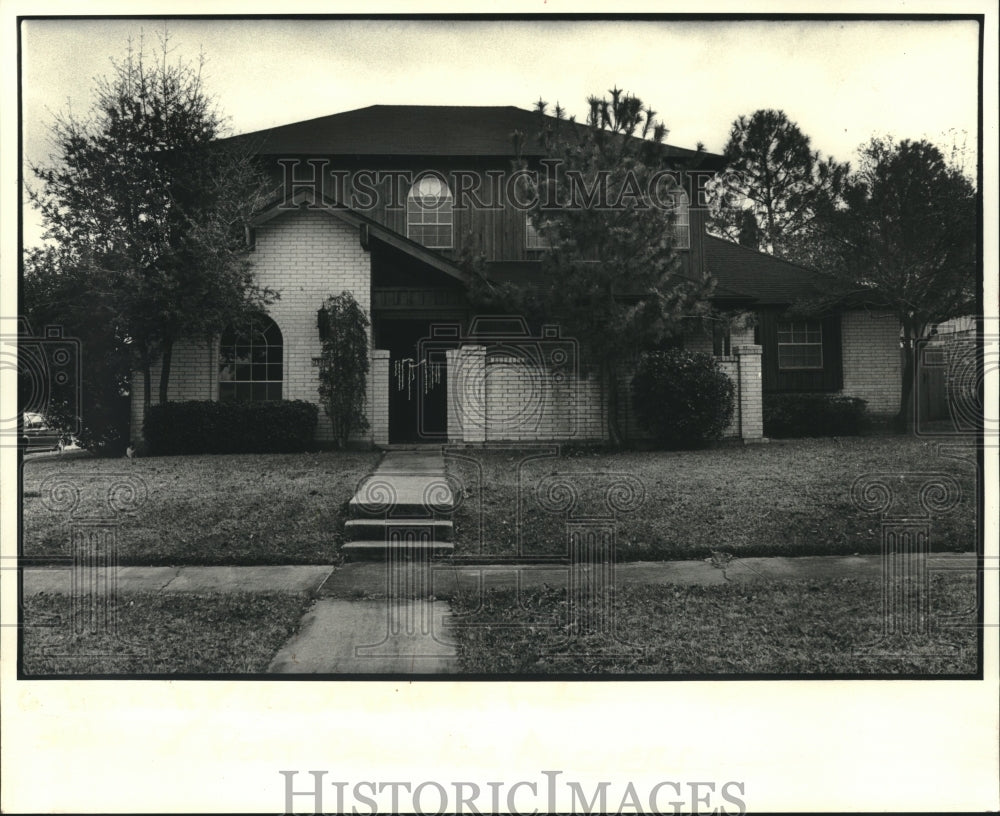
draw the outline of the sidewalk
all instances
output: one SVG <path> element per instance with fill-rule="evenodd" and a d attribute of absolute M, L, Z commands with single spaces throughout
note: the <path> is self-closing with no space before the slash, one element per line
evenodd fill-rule
<path fill-rule="evenodd" d="M 107 581 L 113 577 L 118 593 L 138 592 L 199 593 L 283 592 L 305 594 L 314 594 L 335 568 L 331 566 L 308 566 L 272 566 L 146 567 L 124 566 L 114 570 L 99 570 L 96 575 L 87 571 L 95 586 L 105 586 Z M 72 567 L 24 568 L 23 573 L 24 596 L 42 593 L 67 594 L 74 592 Z"/>
<path fill-rule="evenodd" d="M 315 597 L 296 631 L 271 660 L 267 674 L 321 674 L 366 676 L 451 674 L 459 670 L 448 599 L 457 592 L 546 585 L 564 588 L 571 580 L 588 582 L 593 566 L 571 569 L 568 564 L 500 564 L 471 565 L 449 560 L 431 561 L 421 559 L 383 562 L 355 562 L 341 566 L 179 567 L 122 567 L 117 570 L 88 571 L 75 577 L 87 586 L 77 589 L 71 568 L 27 568 L 23 570 L 24 595 L 100 590 L 112 582 L 115 593 L 184 593 L 291 592 Z M 877 578 L 886 572 L 880 555 L 867 556 L 733 559 L 723 565 L 708 561 L 642 562 L 614 564 L 613 582 L 617 585 L 654 584 L 720 586 L 730 582 L 756 582 L 773 580 L 828 581 L 843 577 Z M 974 571 L 977 559 L 973 554 L 941 554 L 928 557 L 928 571 Z M 602 565 L 605 580 L 611 578 L 610 570 Z"/>
<path fill-rule="evenodd" d="M 386 595 L 388 571 L 384 562 L 355 562 L 337 568 L 330 565 L 305 566 L 119 567 L 115 576 L 118 592 L 190 592 L 194 593 L 289 592 L 343 598 Z M 881 555 L 856 556 L 812 556 L 733 559 L 721 569 L 706 561 L 627 562 L 614 565 L 616 584 L 670 584 L 712 586 L 734 581 L 777 580 L 828 580 L 846 577 L 876 577 L 882 574 Z M 432 564 L 432 593 L 440 598 L 460 589 L 474 590 L 481 583 L 484 588 L 549 585 L 564 586 L 570 570 L 559 564 L 533 565 L 498 564 L 474 566 L 443 560 Z M 41 593 L 66 594 L 72 593 L 72 570 L 68 567 L 23 569 L 25 596 Z M 928 556 L 928 570 L 975 570 L 977 556 L 967 553 L 947 553 Z"/>

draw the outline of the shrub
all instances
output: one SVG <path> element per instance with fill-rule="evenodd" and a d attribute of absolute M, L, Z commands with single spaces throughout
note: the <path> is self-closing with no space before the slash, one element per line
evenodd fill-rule
<path fill-rule="evenodd" d="M 788 438 L 812 436 L 836 436 L 857 435 L 865 431 L 869 425 L 865 401 L 859 398 L 843 397 L 815 393 L 787 394 L 765 394 L 763 400 L 764 436 L 776 438 Z"/>
<path fill-rule="evenodd" d="M 144 435 L 151 455 L 192 454 L 299 452 L 312 448 L 318 417 L 318 408 L 313 404 L 300 400 L 279 402 L 209 401 L 168 402 L 151 406 L 144 424 Z"/>
<path fill-rule="evenodd" d="M 671 448 L 687 448 L 703 446 L 710 441 L 720 438 L 732 419 L 734 406 L 734 385 L 711 355 L 681 350 L 671 350 L 647 353 L 641 358 L 632 382 L 633 407 L 640 424 L 665 446 Z"/>
<path fill-rule="evenodd" d="M 334 438 L 339 447 L 345 447 L 353 431 L 363 432 L 369 429 L 364 408 L 369 361 L 368 316 L 349 291 L 344 290 L 340 295 L 327 298 L 317 316 L 322 344 L 319 393 L 326 412 L 331 420 Z"/>

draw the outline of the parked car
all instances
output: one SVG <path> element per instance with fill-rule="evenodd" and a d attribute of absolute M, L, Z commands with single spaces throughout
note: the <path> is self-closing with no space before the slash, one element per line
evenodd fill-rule
<path fill-rule="evenodd" d="M 30 412 L 24 412 L 21 440 L 23 450 L 27 451 L 34 450 L 55 450 L 60 448 L 64 442 L 64 435 L 60 430 L 50 427 L 42 415 Z"/>

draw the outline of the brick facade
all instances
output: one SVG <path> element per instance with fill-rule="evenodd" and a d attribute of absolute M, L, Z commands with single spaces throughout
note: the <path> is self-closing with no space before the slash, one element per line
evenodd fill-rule
<path fill-rule="evenodd" d="M 448 352 L 448 438 L 452 443 L 511 442 L 552 440 L 563 441 L 602 441 L 605 437 L 607 405 L 597 373 L 566 376 L 540 370 L 539 366 L 502 355 L 489 356 L 486 346 L 468 346 Z M 763 437 L 760 356 L 760 346 L 747 345 L 735 348 L 733 355 L 717 358 L 723 371 L 734 381 L 736 394 L 733 419 L 725 437 L 755 440 Z M 619 374 L 619 414 L 621 430 L 627 439 L 640 440 L 648 436 L 639 425 L 632 409 L 630 392 L 631 370 Z"/>
<path fill-rule="evenodd" d="M 319 370 L 311 362 L 322 353 L 316 315 L 326 297 L 350 291 L 364 311 L 370 314 L 371 270 L 370 255 L 361 245 L 357 229 L 326 212 L 296 210 L 281 214 L 257 227 L 253 262 L 259 284 L 277 290 L 281 297 L 266 310 L 282 332 L 284 377 L 282 397 L 290 400 L 299 399 L 318 403 Z M 169 400 L 218 399 L 218 343 L 182 341 L 175 345 L 168 396 Z M 141 440 L 142 404 L 143 391 L 141 377 L 136 376 L 132 394 L 132 432 L 134 441 Z M 374 429 L 387 425 L 387 417 L 372 410 L 374 377 L 370 377 L 368 404 L 370 431 L 355 440 L 373 442 Z M 317 432 L 317 440 L 328 441 L 333 437 L 329 418 L 321 410 Z M 153 374 L 154 402 L 160 369 L 155 366 Z M 381 358 L 373 359 L 373 374 L 380 370 Z"/>
<path fill-rule="evenodd" d="M 260 284 L 278 290 L 282 296 L 267 310 L 283 334 L 283 398 L 318 402 L 318 369 L 312 363 L 322 350 L 315 317 L 326 297 L 348 290 L 371 315 L 371 256 L 361 244 L 358 229 L 328 212 L 300 209 L 279 214 L 257 228 L 253 261 Z M 605 437 L 607 404 L 596 373 L 587 373 L 585 367 L 555 376 L 536 365 L 504 355 L 488 355 L 486 345 L 469 345 L 448 352 L 448 439 L 458 442 L 565 440 L 594 441 Z M 901 379 L 897 323 L 886 315 L 850 312 L 843 314 L 843 394 L 865 398 L 872 413 L 894 413 Z M 761 348 L 753 343 L 753 322 L 737 319 L 730 335 L 731 354 L 716 359 L 736 386 L 736 408 L 726 436 L 751 440 L 762 438 Z M 169 400 L 218 399 L 218 340 L 214 341 L 179 341 L 174 350 Z M 389 442 L 389 351 L 373 349 L 366 402 L 371 429 L 354 440 L 383 446 Z M 619 388 L 621 429 L 629 439 L 641 439 L 644 435 L 630 407 L 630 372 L 623 371 Z M 133 439 L 141 439 L 143 381 L 134 378 L 132 411 Z M 712 336 L 698 333 L 685 338 L 685 348 L 712 353 Z M 321 410 L 317 440 L 331 440 L 330 421 Z M 153 370 L 153 388 L 158 386 L 158 370 Z"/>
<path fill-rule="evenodd" d="M 840 392 L 843 396 L 857 397 L 866 400 L 868 411 L 876 415 L 886 416 L 895 414 L 898 410 L 902 381 L 902 364 L 899 340 L 900 327 L 897 319 L 890 314 L 860 311 L 850 311 L 842 314 L 841 323 L 843 386 Z"/>

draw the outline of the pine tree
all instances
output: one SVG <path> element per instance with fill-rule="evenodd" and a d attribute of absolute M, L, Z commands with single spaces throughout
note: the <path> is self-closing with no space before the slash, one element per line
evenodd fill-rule
<path fill-rule="evenodd" d="M 667 129 L 640 99 L 614 88 L 608 97 L 590 97 L 586 126 L 577 123 L 558 105 L 550 117 L 544 100 L 537 104 L 539 131 L 537 136 L 546 160 L 559 169 L 555 174 L 538 173 L 538 181 L 525 180 L 522 201 L 538 200 L 528 217 L 546 241 L 549 249 L 542 256 L 540 277 L 546 284 L 539 289 L 501 289 L 507 306 L 561 325 L 565 335 L 578 339 L 582 358 L 597 367 L 607 402 L 607 435 L 617 447 L 624 442 L 619 419 L 619 382 L 623 367 L 643 348 L 654 347 L 666 337 L 679 332 L 686 318 L 704 312 L 710 281 L 685 278 L 676 247 L 674 228 L 676 210 L 651 202 L 646 192 L 656 187 L 659 204 L 679 203 L 666 170 L 673 170 L 663 142 Z M 528 169 L 528 162 L 520 161 L 519 169 Z M 587 191 L 595 194 L 594 200 L 587 201 Z M 518 144 L 525 135 L 514 134 Z"/>
<path fill-rule="evenodd" d="M 741 116 L 733 123 L 725 151 L 726 171 L 713 186 L 712 228 L 716 233 L 747 246 L 797 262 L 810 263 L 816 259 L 812 242 L 815 232 L 815 215 L 828 201 L 837 199 L 850 168 L 811 150 L 810 140 L 783 111 L 758 110 L 749 117 Z"/>

